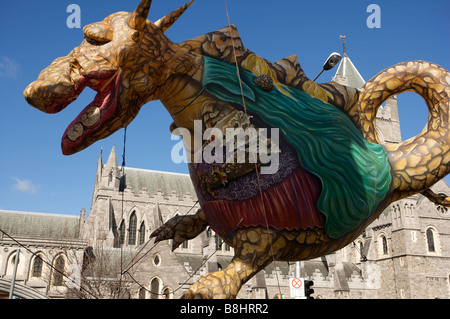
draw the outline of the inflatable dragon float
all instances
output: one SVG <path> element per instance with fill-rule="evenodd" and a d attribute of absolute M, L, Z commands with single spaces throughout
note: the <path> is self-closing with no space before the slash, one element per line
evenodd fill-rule
<path fill-rule="evenodd" d="M 182 129 L 194 135 L 196 130 L 218 129 L 213 132 L 224 132 L 228 129 L 253 129 L 257 136 L 276 128 L 279 133 L 259 139 L 259 147 L 266 148 L 266 154 L 277 155 L 277 169 L 264 175 L 261 171 L 267 167 L 260 157 L 253 161 L 249 160 L 252 135 L 248 134 L 243 141 L 245 161 L 224 160 L 225 135 L 211 134 L 209 139 L 197 144 L 182 134 L 188 155 L 190 175 L 201 207 L 195 214 L 174 217 L 150 235 L 157 241 L 173 239 L 173 249 L 186 240 L 194 238 L 209 226 L 227 243 L 234 248 L 235 255 L 226 269 L 200 276 L 185 294 L 184 298 L 235 298 L 242 285 L 271 262 L 306 260 L 331 253 L 351 243 L 391 202 L 420 193 L 439 205 L 450 206 L 450 197 L 433 193 L 429 188 L 450 172 L 450 135 L 449 131 L 450 73 L 439 65 L 423 61 L 403 62 L 383 70 L 371 79 L 359 90 L 334 83 L 317 84 L 307 78 L 294 55 L 273 63 L 258 56 L 244 46 L 234 25 L 179 43 L 173 43 L 164 33 L 194 1 L 188 3 L 153 23 L 147 19 L 151 0 L 142 0 L 133 13 L 119 12 L 83 28 L 85 39 L 66 56 L 55 59 L 23 92 L 29 104 L 47 113 L 59 112 L 76 99 L 86 86 L 98 92 L 94 99 L 67 128 L 62 138 L 62 151 L 66 156 L 75 153 L 129 125 L 147 102 L 159 99 L 174 119 L 170 129 L 175 133 Z M 427 125 L 420 134 L 397 145 L 381 145 L 376 131 L 376 113 L 381 104 L 390 97 L 406 91 L 416 92 L 425 100 L 429 114 Z M 195 155 L 213 145 L 216 162 Z"/>

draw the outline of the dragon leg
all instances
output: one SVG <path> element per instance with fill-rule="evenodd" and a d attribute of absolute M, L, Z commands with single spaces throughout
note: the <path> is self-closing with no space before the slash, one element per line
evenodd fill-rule
<path fill-rule="evenodd" d="M 207 274 L 200 276 L 194 284 L 185 294 L 185 299 L 234 299 L 243 285 L 256 274 L 274 260 L 274 252 L 278 252 L 283 250 L 282 248 L 285 243 L 285 238 L 270 230 L 268 232 L 264 227 L 241 228 L 231 237 L 230 241 L 235 249 L 235 255 L 233 259 L 226 269 Z"/>
<path fill-rule="evenodd" d="M 172 239 L 173 241 L 172 250 L 174 250 L 182 243 L 186 240 L 194 238 L 204 231 L 208 225 L 208 223 L 202 209 L 199 209 L 195 214 L 191 215 L 180 216 L 176 216 L 172 218 L 163 225 L 157 229 L 152 233 L 150 237 L 156 237 L 155 243 L 164 240 Z"/>

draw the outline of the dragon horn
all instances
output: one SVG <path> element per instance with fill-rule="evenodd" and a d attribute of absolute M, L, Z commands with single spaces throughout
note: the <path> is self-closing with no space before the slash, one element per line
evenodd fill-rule
<path fill-rule="evenodd" d="M 192 0 L 187 3 L 169 14 L 161 18 L 157 21 L 155 23 L 156 27 L 157 26 L 164 32 L 172 26 L 173 24 L 184 12 L 192 3 L 195 0 Z"/>
<path fill-rule="evenodd" d="M 153 0 L 142 0 L 130 17 L 128 21 L 128 26 L 133 29 L 140 31 L 144 29 L 149 11 L 152 1 Z"/>

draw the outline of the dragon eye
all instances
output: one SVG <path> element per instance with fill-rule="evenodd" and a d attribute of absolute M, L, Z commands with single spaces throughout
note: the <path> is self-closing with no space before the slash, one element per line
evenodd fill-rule
<path fill-rule="evenodd" d="M 110 24 L 103 22 L 96 22 L 98 23 L 89 24 L 83 28 L 83 32 L 86 40 L 90 43 L 94 45 L 101 45 L 110 42 L 113 38 L 113 28 Z"/>

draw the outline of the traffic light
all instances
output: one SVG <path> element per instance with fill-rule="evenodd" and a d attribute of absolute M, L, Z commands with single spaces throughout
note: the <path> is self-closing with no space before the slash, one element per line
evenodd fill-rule
<path fill-rule="evenodd" d="M 305 295 L 306 299 L 314 299 L 314 297 L 310 296 L 314 293 L 314 289 L 310 288 L 314 285 L 314 282 L 311 280 L 305 280 L 304 284 L 305 290 Z"/>

